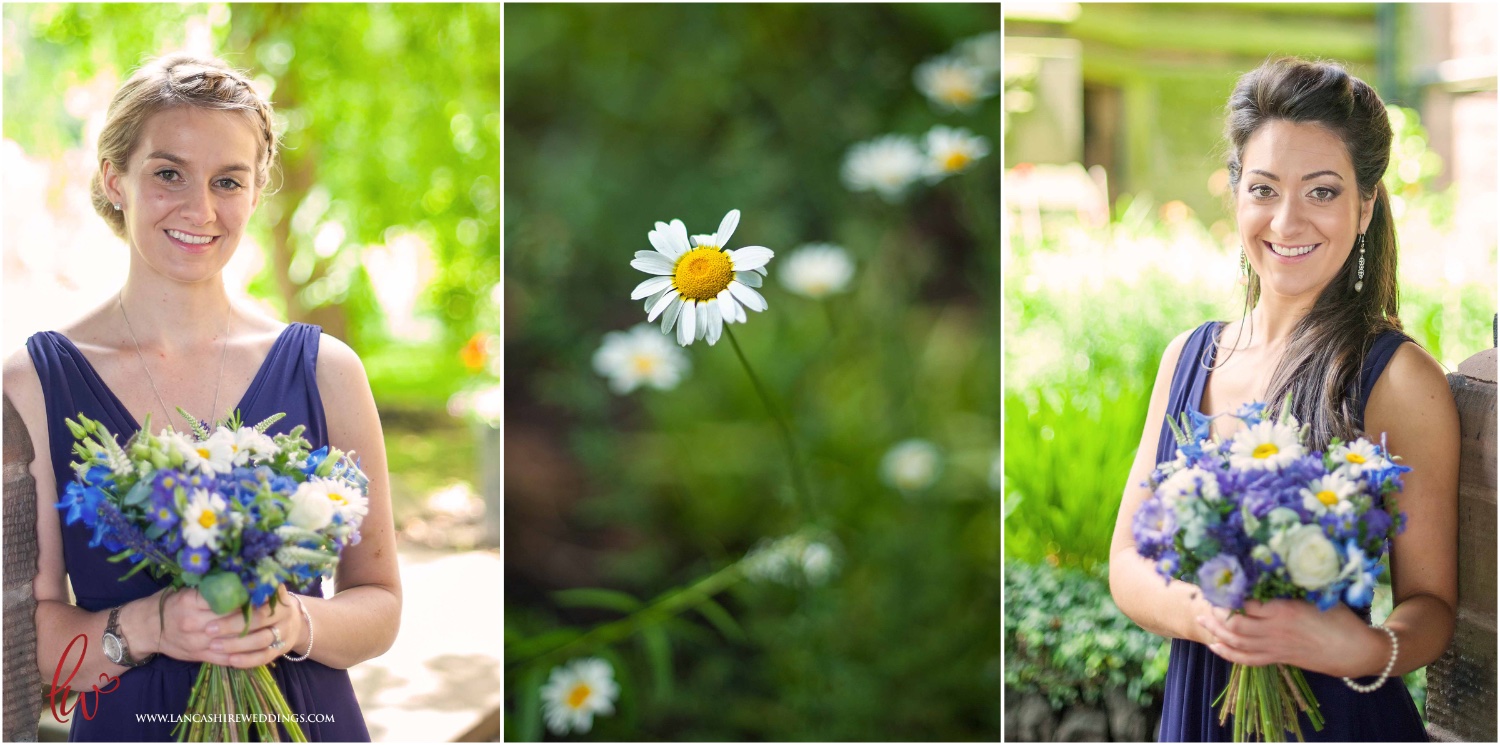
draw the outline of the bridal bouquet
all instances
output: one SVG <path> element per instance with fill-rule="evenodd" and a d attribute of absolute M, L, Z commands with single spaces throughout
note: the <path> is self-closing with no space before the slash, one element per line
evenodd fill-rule
<path fill-rule="evenodd" d="M 168 429 L 151 435 L 149 421 L 123 448 L 100 422 L 83 417 L 66 421 L 75 441 L 75 477 L 57 504 L 69 525 L 80 521 L 93 532 L 90 545 L 114 552 L 111 562 L 129 561 L 134 565 L 122 580 L 144 569 L 176 588 L 196 588 L 218 615 L 240 610 L 248 621 L 253 608 L 277 601 L 277 588 L 288 583 L 303 589 L 319 576 L 331 576 L 343 546 L 359 543 L 359 527 L 367 511 L 367 480 L 350 454 L 326 447 L 311 452 L 300 425 L 284 436 L 264 434 L 281 413 L 253 426 L 241 426 L 238 413 L 210 432 L 192 416 L 178 410 L 193 425 L 190 434 Z M 249 714 L 261 741 L 278 740 L 278 720 L 294 741 L 306 741 L 268 667 L 240 669 L 203 663 L 183 719 L 174 732 L 180 741 L 246 740 L 250 721 L 226 721 L 224 714 Z"/>
<path fill-rule="evenodd" d="M 1241 612 L 1246 600 L 1304 599 L 1326 611 L 1341 601 L 1356 609 L 1370 606 L 1390 540 L 1404 528 L 1404 515 L 1396 512 L 1393 494 L 1403 488 L 1399 475 L 1411 469 L 1395 464 L 1384 448 L 1362 438 L 1346 443 L 1334 439 L 1324 453 L 1306 447 L 1307 429 L 1286 413 L 1273 420 L 1262 403 L 1250 403 L 1234 414 L 1247 426 L 1227 441 L 1207 439 L 1212 418 L 1189 411 L 1180 423 L 1168 419 L 1180 447 L 1174 460 L 1159 464 L 1149 479 L 1153 494 L 1136 513 L 1132 529 L 1139 550 L 1168 582 L 1174 578 L 1195 584 L 1213 606 Z M 1253 667 L 1234 665 L 1226 690 L 1219 695 L 1221 725 L 1234 716 L 1234 740 L 1280 739 L 1289 731 L 1302 740 L 1297 711 L 1305 712 L 1316 730 L 1324 721 L 1302 671 L 1288 666 Z"/>

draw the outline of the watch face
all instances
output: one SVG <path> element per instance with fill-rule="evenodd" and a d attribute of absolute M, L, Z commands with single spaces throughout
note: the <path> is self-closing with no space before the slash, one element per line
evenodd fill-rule
<path fill-rule="evenodd" d="M 119 664 L 124 655 L 120 641 L 114 634 L 107 633 L 103 635 L 102 643 L 104 652 L 109 660 L 115 664 Z"/>

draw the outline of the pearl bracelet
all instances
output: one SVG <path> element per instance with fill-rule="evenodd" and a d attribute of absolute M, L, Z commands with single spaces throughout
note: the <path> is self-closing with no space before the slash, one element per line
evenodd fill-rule
<path fill-rule="evenodd" d="M 311 654 L 313 647 L 314 636 L 313 627 L 310 615 L 300 597 L 294 593 L 287 593 L 297 601 L 301 613 L 307 624 L 308 630 L 308 644 L 306 653 L 298 657 L 291 656 L 291 650 L 283 655 L 287 660 L 300 662 L 309 658 Z"/>
<path fill-rule="evenodd" d="M 1372 624 L 1372 627 L 1383 631 L 1390 637 L 1392 645 L 1391 655 L 1378 680 L 1373 684 L 1366 686 L 1358 684 L 1346 677 L 1342 678 L 1343 682 L 1354 691 L 1361 693 L 1370 693 L 1381 687 L 1387 680 L 1397 658 L 1399 650 L 1399 641 L 1394 631 L 1380 624 Z"/>

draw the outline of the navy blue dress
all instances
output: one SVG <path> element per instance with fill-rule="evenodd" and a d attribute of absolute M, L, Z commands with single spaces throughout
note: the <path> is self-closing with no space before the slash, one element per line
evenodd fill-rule
<path fill-rule="evenodd" d="M 1304 670 L 1325 719 L 1323 730 L 1315 731 L 1304 713 L 1299 716 L 1302 733 L 1308 742 L 1428 741 L 1416 705 L 1400 679 L 1393 677 L 1373 693 L 1362 694 L 1349 689 L 1340 678 Z M 1163 742 L 1231 741 L 1232 729 L 1219 725 L 1218 708 L 1212 703 L 1227 686 L 1232 665 L 1198 641 L 1172 639 L 1159 739 Z M 1185 410 L 1199 411 L 1209 373 L 1203 366 L 1215 364 L 1216 337 L 1224 324 L 1210 321 L 1192 332 L 1185 345 L 1171 380 L 1167 416 L 1178 419 Z M 1398 332 L 1386 332 L 1373 343 L 1361 371 L 1355 412 L 1362 422 L 1365 403 L 1377 379 L 1398 347 L 1410 338 Z M 1176 442 L 1164 421 L 1157 454 L 1157 463 L 1175 458 Z M 1356 680 L 1365 686 L 1376 682 L 1378 675 Z M 1368 610 L 1359 614 L 1368 621 Z"/>
<path fill-rule="evenodd" d="M 83 414 L 104 424 L 122 445 L 141 427 L 72 342 L 58 332 L 39 332 L 28 339 L 27 346 L 44 391 L 52 462 L 60 499 L 63 487 L 72 479 L 73 439 L 63 420 Z M 114 691 L 98 696 L 92 719 L 85 719 L 76 708 L 72 713 L 70 741 L 172 741 L 173 722 L 138 722 L 137 714 L 179 715 L 184 713 L 200 664 L 157 655 L 146 665 L 124 671 Z M 299 424 L 306 425 L 305 436 L 316 450 L 327 443 L 327 428 L 315 374 L 321 328 L 296 322 L 282 331 L 237 408 L 245 422 L 254 424 L 278 412 L 287 415 L 270 428 L 269 434 L 286 433 Z M 370 741 L 369 735 L 347 671 L 309 660 L 294 662 L 281 659 L 270 668 L 292 711 L 303 716 L 302 729 L 310 741 Z M 143 571 L 122 582 L 130 563 L 108 563 L 109 552 L 103 547 L 89 548 L 90 532 L 81 522 L 62 526 L 65 564 L 79 607 L 97 613 L 152 594 L 166 586 Z M 88 655 L 102 654 L 99 639 L 88 639 Z M 74 681 L 72 689 L 89 691 L 93 681 Z M 321 595 L 319 583 L 307 593 Z"/>

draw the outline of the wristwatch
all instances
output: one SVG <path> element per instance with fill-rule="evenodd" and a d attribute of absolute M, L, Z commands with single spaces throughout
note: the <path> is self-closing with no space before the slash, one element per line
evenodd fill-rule
<path fill-rule="evenodd" d="M 144 660 L 135 660 L 130 654 L 128 644 L 119 627 L 118 619 L 121 609 L 120 605 L 111 610 L 106 628 L 103 634 L 101 642 L 106 657 L 113 663 L 129 668 L 138 667 L 147 663 L 154 655 L 148 655 Z"/>

